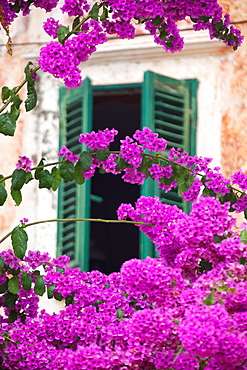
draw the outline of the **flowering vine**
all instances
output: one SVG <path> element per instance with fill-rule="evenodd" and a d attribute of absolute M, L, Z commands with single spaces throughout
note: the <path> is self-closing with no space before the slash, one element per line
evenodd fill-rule
<path fill-rule="evenodd" d="M 162 154 L 166 150 L 167 142 L 164 138 L 159 138 L 157 133 L 152 133 L 150 128 L 144 126 L 143 130 L 136 130 L 132 138 L 128 136 L 121 140 L 120 151 L 110 151 L 110 145 L 117 134 L 117 130 L 108 128 L 102 131 L 87 133 L 82 133 L 78 139 L 78 141 L 88 147 L 89 151 L 82 151 L 80 155 L 76 155 L 63 145 L 57 155 L 62 157 L 60 161 L 46 164 L 43 157 L 37 166 L 31 167 L 31 160 L 25 156 L 20 156 L 12 175 L 6 176 L 0 175 L 0 205 L 4 204 L 8 195 L 5 186 L 6 180 L 11 179 L 11 195 L 17 206 L 22 202 L 21 188 L 32 180 L 37 180 L 40 188 L 57 190 L 62 179 L 66 181 L 75 181 L 80 185 L 84 184 L 85 180 L 94 176 L 96 169 L 104 173 L 121 174 L 124 181 L 129 183 L 142 185 L 147 178 L 151 178 L 158 183 L 158 187 L 166 192 L 177 187 L 179 196 L 188 201 L 192 202 L 197 200 L 200 194 L 217 197 L 221 203 L 230 202 L 231 210 L 239 213 L 244 211 L 247 216 L 246 187 L 247 177 L 242 171 L 238 171 L 229 179 L 224 178 L 219 171 L 219 166 L 213 169 L 209 168 L 212 159 L 195 156 L 191 156 L 186 152 L 182 152 L 180 148 L 176 149 L 172 148 L 167 151 L 167 155 Z M 51 171 L 47 170 L 48 166 L 53 166 Z M 234 187 L 238 184 L 238 189 Z"/>
<path fill-rule="evenodd" d="M 71 28 L 63 25 L 52 17 L 48 17 L 43 26 L 44 30 L 53 40 L 41 48 L 37 66 L 29 62 L 25 69 L 25 80 L 18 86 L 11 89 L 5 85 L 2 90 L 2 97 L 3 105 L 0 110 L 0 133 L 13 136 L 16 128 L 16 121 L 20 113 L 20 106 L 22 102 L 18 94 L 19 90 L 27 83 L 27 97 L 25 101 L 26 112 L 32 110 L 36 105 L 37 100 L 35 86 L 36 72 L 40 69 L 51 74 L 56 78 L 60 78 L 69 89 L 80 86 L 82 82 L 79 65 L 89 59 L 96 50 L 97 46 L 108 41 L 107 35 L 115 35 L 121 38 L 132 39 L 135 35 L 135 27 L 133 23 L 144 24 L 145 28 L 154 38 L 154 42 L 162 46 L 166 52 L 178 52 L 182 50 L 184 43 L 176 23 L 189 17 L 195 31 L 204 29 L 208 30 L 211 39 L 216 38 L 235 50 L 243 43 L 243 37 L 238 29 L 234 28 L 230 23 L 229 14 L 223 15 L 222 9 L 216 0 L 193 1 L 189 0 L 169 0 L 165 1 L 159 0 L 120 0 L 97 1 L 92 5 L 85 0 L 64 0 L 60 10 L 73 19 Z M 8 28 L 21 11 L 23 15 L 28 15 L 33 7 L 38 7 L 50 12 L 58 5 L 58 0 L 49 1 L 45 0 L 2 0 L 0 7 L 0 24 L 5 31 L 9 39 L 8 44 L 8 51 L 11 55 L 11 39 Z M 10 104 L 11 110 L 7 110 Z"/>
<path fill-rule="evenodd" d="M 193 157 L 179 149 L 166 149 L 167 141 L 146 127 L 135 132 L 132 138 L 128 136 L 122 139 L 119 151 L 111 151 L 110 146 L 118 132 L 114 129 L 81 134 L 77 140 L 89 149 L 77 155 L 64 146 L 58 151 L 59 161 L 47 164 L 43 157 L 38 164 L 32 167 L 32 160 L 21 155 L 12 174 L 8 176 L 0 175 L 0 206 L 7 200 L 6 181 L 11 180 L 10 193 L 17 206 L 22 202 L 21 188 L 30 181 L 37 180 L 40 188 L 57 190 L 62 179 L 82 185 L 98 171 L 121 175 L 123 181 L 141 185 L 148 178 L 152 178 L 163 191 L 177 187 L 179 196 L 192 202 L 191 212 L 187 214 L 177 207 L 162 203 L 158 197 L 140 197 L 135 204 L 121 204 L 117 211 L 118 220 L 89 220 L 103 222 L 122 222 L 135 224 L 156 246 L 159 258 L 133 259 L 125 262 L 119 271 L 107 275 L 97 271 L 86 272 L 69 266 L 69 256 L 50 257 L 48 253 L 28 250 L 27 227 L 46 222 L 84 222 L 90 219 L 56 219 L 31 222 L 25 217 L 0 242 L 11 236 L 13 250 L 3 251 L 0 255 L 0 367 L 4 370 L 183 370 L 247 370 L 247 364 L 247 224 L 243 223 L 238 231 L 232 212 L 244 212 L 247 219 L 247 177 L 240 169 L 229 180 L 221 176 L 219 168 L 210 168 L 211 158 Z M 228 15 L 223 16 L 222 11 L 216 0 L 143 0 L 139 1 L 119 0 L 97 1 L 92 5 L 85 0 L 64 0 L 61 10 L 73 19 L 71 28 L 64 26 L 50 16 L 44 24 L 45 31 L 53 40 L 41 49 L 37 67 L 30 62 L 25 69 L 25 80 L 18 86 L 11 89 L 4 85 L 2 91 L 3 106 L 0 110 L 0 132 L 13 137 L 22 102 L 17 93 L 27 83 L 26 112 L 35 108 L 37 98 L 35 88 L 36 72 L 40 69 L 62 79 L 67 87 L 72 88 L 81 84 L 79 64 L 89 58 L 99 44 L 107 42 L 107 34 L 115 34 L 122 38 L 133 38 L 135 34 L 133 22 L 142 23 L 154 38 L 166 51 L 174 52 L 182 50 L 183 41 L 175 22 L 190 17 L 194 30 L 207 29 L 211 38 L 217 38 L 235 49 L 242 43 L 243 38 L 238 30 L 232 26 Z M 59 0 L 2 0 L 0 6 L 0 23 L 8 38 L 7 48 L 11 55 L 11 41 L 9 27 L 20 11 L 27 16 L 33 7 L 40 7 L 49 12 L 57 6 Z M 39 298 L 45 294 L 49 298 L 64 302 L 60 312 L 51 314 L 39 308 Z"/>

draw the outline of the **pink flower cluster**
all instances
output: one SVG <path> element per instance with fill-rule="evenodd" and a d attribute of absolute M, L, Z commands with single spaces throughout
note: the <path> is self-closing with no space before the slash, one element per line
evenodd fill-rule
<path fill-rule="evenodd" d="M 229 196 L 228 200 L 232 201 L 232 207 L 237 213 L 242 212 L 247 208 L 247 197 L 244 193 L 236 198 L 231 198 L 231 186 L 236 183 L 243 191 L 247 189 L 247 176 L 240 169 L 229 180 L 219 173 L 220 167 L 210 168 L 211 158 L 205 158 L 196 156 L 192 156 L 178 148 L 171 148 L 168 152 L 168 160 L 163 154 L 159 155 L 146 153 L 147 149 L 151 152 L 163 152 L 166 150 L 167 142 L 164 138 L 159 138 L 157 133 L 153 133 L 150 128 L 145 127 L 141 130 L 136 130 L 132 138 L 128 136 L 124 139 L 119 141 L 121 142 L 119 154 L 115 153 L 105 152 L 106 160 L 98 160 L 95 154 L 91 152 L 92 158 L 92 164 L 88 170 L 83 172 L 84 178 L 89 179 L 94 175 L 97 168 L 101 167 L 106 173 L 118 174 L 122 173 L 122 177 L 125 182 L 142 185 L 145 179 L 150 176 L 154 181 L 158 182 L 158 187 L 166 192 L 178 186 L 178 182 L 186 185 L 187 190 L 181 190 L 182 197 L 187 201 L 193 202 L 196 201 L 202 192 L 206 195 L 217 195 L 223 202 L 224 196 Z M 108 149 L 118 132 L 114 129 L 107 129 L 96 132 L 86 133 L 82 133 L 79 138 L 79 142 L 85 144 L 91 151 Z M 73 162 L 75 162 L 81 157 L 74 155 L 64 145 L 58 154 Z M 177 175 L 182 171 L 182 179 Z"/>
<path fill-rule="evenodd" d="M 1 288 L 10 278 L 7 267 L 16 271 L 20 287 L 11 308 L 4 306 L 5 315 L 11 317 L 11 312 L 16 312 L 18 317 L 26 317 L 12 322 L 0 315 L 0 341 L 1 345 L 0 368 L 7 370 L 58 370 L 87 369 L 100 370 L 104 369 L 125 370 L 141 369 L 146 370 L 198 370 L 202 368 L 208 370 L 246 370 L 247 352 L 246 334 L 247 330 L 247 267 L 239 262 L 241 258 L 247 258 L 247 245 L 241 242 L 240 237 L 231 230 L 235 220 L 228 214 L 229 204 L 221 205 L 217 198 L 202 197 L 194 204 L 190 215 L 186 215 L 176 207 L 163 204 L 158 198 L 141 197 L 134 206 L 122 204 L 118 211 L 120 220 L 130 216 L 135 221 L 149 222 L 152 226 L 140 226 L 153 241 L 158 242 L 161 258 L 132 259 L 123 264 L 119 273 L 115 272 L 107 276 L 98 271 L 81 272 L 79 268 L 68 267 L 69 258 L 65 255 L 53 259 L 46 253 L 42 254 L 38 251 L 29 251 L 22 262 L 9 250 L 0 253 L 4 266 L 0 280 Z M 35 279 L 40 273 L 51 294 L 60 299 L 65 299 L 65 307 L 58 313 L 50 314 L 44 310 L 38 310 L 38 299 L 34 292 Z M 23 288 L 24 276 L 28 275 L 32 278 L 32 286 L 29 291 Z M 206 272 L 201 270 L 201 260 L 206 260 L 211 265 Z M 9 293 L 4 293 L 0 300 L 0 306 L 4 305 L 5 300 Z"/>
<path fill-rule="evenodd" d="M 165 166 L 167 167 L 162 167 L 156 164 L 152 164 L 152 167 L 148 169 L 150 174 L 154 180 L 159 182 L 159 180 L 163 177 L 167 178 L 168 179 L 172 176 L 173 172 L 172 166 L 170 165 Z"/>
<path fill-rule="evenodd" d="M 63 25 L 58 22 L 60 21 L 57 21 L 53 18 L 51 17 L 47 19 L 45 23 L 44 21 L 43 28 L 48 35 L 55 39 L 56 38 L 58 37 L 58 28 Z"/>
<path fill-rule="evenodd" d="M 78 87 L 82 82 L 79 68 L 79 64 L 87 60 L 96 50 L 96 46 L 107 41 L 107 34 L 115 34 L 119 37 L 131 39 L 135 36 L 135 29 L 132 19 L 145 24 L 145 28 L 154 38 L 154 42 L 162 46 L 165 50 L 173 53 L 182 50 L 184 43 L 176 23 L 189 17 L 194 23 L 194 30 L 207 29 L 211 38 L 216 38 L 223 41 L 227 46 L 231 46 L 236 49 L 244 40 L 239 30 L 230 25 L 230 19 L 228 15 L 223 16 L 221 7 L 216 0 L 205 0 L 205 2 L 188 0 L 168 0 L 164 1 L 154 0 L 131 1 L 109 0 L 95 5 L 103 8 L 96 14 L 92 9 L 92 4 L 86 0 L 64 0 L 60 9 L 70 17 L 84 17 L 87 12 L 92 19 L 82 24 L 77 35 L 61 43 L 57 42 L 52 42 L 41 49 L 38 61 L 39 65 L 43 71 L 51 73 L 54 77 L 63 79 L 65 85 L 69 88 Z M 32 6 L 44 8 L 48 13 L 57 6 L 59 0 L 39 0 L 29 1 L 25 0 L 19 1 L 17 5 L 11 1 L 1 0 L 1 23 L 4 28 L 13 22 L 21 9 L 23 15 L 29 14 Z M 45 31 L 53 38 L 57 38 L 57 31 L 60 24 L 50 16 L 44 24 Z"/>
<path fill-rule="evenodd" d="M 6 316 L 0 316 L 0 342 L 5 355 L 0 356 L 0 367 L 6 370 L 72 369 L 117 370 L 192 370 L 246 370 L 247 356 L 247 265 L 247 248 L 244 224 L 239 235 L 233 230 L 237 221 L 229 214 L 230 206 L 238 212 L 246 209 L 247 199 L 244 193 L 233 205 L 229 201 L 221 202 L 223 195 L 229 195 L 230 181 L 220 176 L 218 166 L 212 170 L 208 167 L 211 160 L 207 158 L 192 157 L 180 150 L 170 149 L 168 161 L 160 155 L 148 153 L 144 151 L 166 150 L 166 142 L 147 128 L 136 131 L 132 138 L 128 137 L 121 141 L 120 154 L 108 152 L 110 146 L 118 132 L 114 129 L 81 134 L 79 142 L 84 143 L 91 150 L 92 164 L 88 170 L 83 172 L 84 178 L 90 178 L 99 166 L 107 172 L 115 174 L 121 173 L 124 181 L 142 184 L 148 174 L 166 189 L 175 185 L 175 180 L 165 185 L 178 171 L 184 171 L 184 181 L 191 175 L 192 184 L 187 191 L 182 192 L 184 198 L 193 202 L 190 214 L 186 214 L 178 207 L 165 204 L 157 197 L 140 197 L 134 206 L 122 203 L 117 212 L 119 220 L 131 219 L 156 246 L 160 258 L 133 259 L 124 263 L 119 272 L 106 276 L 98 271 L 86 272 L 68 266 L 69 257 L 63 256 L 52 259 L 48 254 L 30 250 L 21 262 L 11 250 L 0 253 L 1 287 L 0 303 Z M 46 286 L 49 295 L 65 302 L 66 306 L 58 314 L 49 314 L 44 310 L 39 312 L 37 293 L 41 295 Z M 63 146 L 58 154 L 74 163 L 80 158 Z M 232 181 L 245 189 L 246 175 L 239 171 L 232 176 Z M 213 197 L 199 195 L 203 186 L 214 193 Z M 26 157 L 20 157 L 24 169 L 28 162 Z M 42 293 L 37 287 L 37 281 L 43 284 Z M 20 223 L 22 228 L 28 220 L 24 218 Z M 99 160 L 101 155 L 106 156 L 106 160 Z M 11 292 L 17 287 L 17 295 Z M 196 177 L 201 172 L 201 179 Z"/>
<path fill-rule="evenodd" d="M 20 170 L 21 169 L 25 170 L 27 172 L 31 172 L 31 165 L 33 161 L 34 160 L 30 160 L 28 157 L 24 156 L 19 156 L 19 159 L 16 165 L 16 168 Z"/>
<path fill-rule="evenodd" d="M 80 86 L 82 81 L 81 79 L 80 70 L 78 67 L 80 63 L 86 61 L 92 53 L 96 51 L 96 46 L 107 41 L 107 39 L 99 22 L 91 20 L 87 26 L 87 29 L 70 39 L 68 39 L 63 43 L 53 41 L 40 49 L 40 56 L 38 60 L 38 64 L 43 71 L 51 73 L 54 77 L 63 79 L 66 87 L 71 88 Z M 54 29 L 50 30 L 53 36 Z M 48 28 L 51 29 L 51 23 Z"/>
<path fill-rule="evenodd" d="M 71 162 L 76 162 L 79 158 L 80 160 L 80 156 L 78 156 L 74 154 L 64 145 L 62 145 L 62 146 L 59 152 L 58 151 L 58 156 L 63 157 L 67 160 Z"/>
<path fill-rule="evenodd" d="M 121 158 L 123 158 L 127 163 L 131 165 L 135 168 L 138 168 L 141 164 L 142 160 L 141 153 L 145 152 L 144 151 L 144 148 L 136 143 L 133 139 L 128 136 L 123 140 L 120 140 L 121 144 L 120 149 Z"/>
<path fill-rule="evenodd" d="M 242 170 L 238 170 L 235 174 L 231 176 L 232 182 L 232 184 L 237 184 L 240 188 L 241 190 L 246 191 L 247 189 L 247 175 L 243 173 L 243 171 Z"/>
<path fill-rule="evenodd" d="M 153 152 L 161 152 L 165 150 L 167 146 L 167 142 L 164 138 L 159 138 L 157 133 L 153 132 L 152 131 L 149 127 L 143 127 L 143 129 L 141 130 L 136 130 L 133 136 L 134 139 L 146 149 L 147 149 Z"/>
<path fill-rule="evenodd" d="M 149 237 L 156 246 L 159 253 L 162 258 L 168 266 L 175 266 L 183 268 L 191 275 L 196 275 L 198 270 L 198 264 L 201 257 L 214 263 L 219 263 L 227 258 L 225 252 L 220 254 L 218 249 L 219 258 L 215 256 L 217 244 L 215 246 L 215 236 L 222 238 L 229 232 L 237 221 L 229 214 L 229 203 L 220 204 L 220 202 L 217 198 L 207 197 L 201 197 L 192 205 L 192 209 L 190 215 L 186 215 L 177 207 L 162 203 L 158 197 L 146 197 L 142 196 L 137 201 L 134 207 L 129 204 L 121 204 L 118 210 L 118 219 L 122 220 L 129 218 L 135 222 L 143 222 L 151 225 L 138 225 L 141 231 Z M 237 255 L 233 260 L 233 255 L 231 252 L 232 261 L 237 262 L 241 256 Z"/>
<path fill-rule="evenodd" d="M 110 143 L 114 141 L 114 137 L 118 134 L 118 131 L 113 128 L 111 130 L 107 128 L 104 130 L 99 130 L 96 134 L 93 130 L 91 133 L 82 133 L 79 138 L 79 142 L 84 144 L 91 150 L 99 149 L 103 149 L 107 148 L 110 144 Z"/>
<path fill-rule="evenodd" d="M 90 8 L 90 6 L 86 0 L 64 0 L 64 4 L 61 8 L 61 9 L 63 13 L 67 13 L 70 17 L 73 16 L 83 16 L 84 14 L 84 12 L 88 12 Z"/>

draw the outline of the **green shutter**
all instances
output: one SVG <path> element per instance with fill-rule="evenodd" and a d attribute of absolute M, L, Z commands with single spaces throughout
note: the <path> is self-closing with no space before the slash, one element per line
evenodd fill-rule
<path fill-rule="evenodd" d="M 144 75 L 143 89 L 142 94 L 142 127 L 147 126 L 164 138 L 168 141 L 168 149 L 172 147 L 179 148 L 179 147 L 193 155 L 195 154 L 196 122 L 196 98 L 197 80 L 178 80 L 147 71 Z M 190 204 L 178 197 L 176 189 L 167 193 L 158 188 L 154 180 L 148 179 L 142 187 L 141 194 L 147 196 L 151 196 L 158 195 L 165 203 L 177 206 L 188 213 Z M 148 255 L 155 255 L 153 244 L 143 235 L 141 237 L 141 257 L 144 258 Z"/>
<path fill-rule="evenodd" d="M 83 81 L 82 86 L 76 89 L 70 90 L 63 88 L 60 89 L 60 140 L 59 147 L 65 145 L 75 154 L 79 155 L 82 150 L 87 150 L 84 146 L 77 141 L 81 132 L 90 132 L 92 129 L 92 92 L 90 80 L 88 78 Z M 71 266 L 80 266 L 82 270 L 88 270 L 89 252 L 89 243 L 90 227 L 89 222 L 69 222 L 67 223 L 58 223 L 58 254 L 65 254 L 71 257 Z M 71 182 L 63 181 L 59 188 L 58 201 L 58 218 L 88 218 L 90 215 L 90 180 L 88 180 L 82 185 L 77 185 L 75 181 Z"/>

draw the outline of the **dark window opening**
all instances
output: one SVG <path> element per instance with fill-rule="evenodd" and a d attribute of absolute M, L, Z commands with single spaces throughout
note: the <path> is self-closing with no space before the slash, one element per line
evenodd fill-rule
<path fill-rule="evenodd" d="M 114 142 L 111 146 L 111 150 L 119 150 L 120 139 L 123 139 L 127 135 L 132 136 L 136 129 L 140 128 L 141 114 L 141 93 L 140 89 L 134 88 L 124 88 L 126 89 L 100 90 L 96 90 L 93 95 L 93 131 L 102 130 L 106 128 L 115 128 L 119 132 Z M 90 223 L 90 263 L 89 270 L 97 269 L 107 274 L 119 270 L 123 262 L 131 258 L 139 258 L 139 231 L 137 227 L 133 225 L 121 224 L 109 224 L 97 222 Z M 140 194 L 140 186 L 123 182 L 121 175 L 103 174 L 97 173 L 91 180 L 91 218 L 117 219 L 116 211 L 121 203 L 129 203 L 134 204 Z"/>

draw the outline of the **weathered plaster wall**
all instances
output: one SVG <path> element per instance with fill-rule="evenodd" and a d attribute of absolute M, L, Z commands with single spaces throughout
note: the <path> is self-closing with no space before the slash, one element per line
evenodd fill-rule
<path fill-rule="evenodd" d="M 222 76 L 220 88 L 222 92 L 222 98 L 220 104 L 220 111 L 222 118 L 222 135 L 221 137 L 222 167 L 224 174 L 228 177 L 241 167 L 247 173 L 247 84 L 247 2 L 242 0 L 233 1 L 229 0 L 221 0 L 220 2 L 231 15 L 232 21 L 237 23 L 238 27 L 241 31 L 245 38 L 244 44 L 236 52 L 232 52 L 226 55 L 221 62 L 220 68 L 220 72 Z"/>

